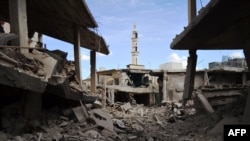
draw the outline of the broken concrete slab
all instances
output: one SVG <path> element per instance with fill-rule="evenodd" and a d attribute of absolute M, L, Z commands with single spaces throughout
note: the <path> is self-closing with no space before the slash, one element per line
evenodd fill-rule
<path fill-rule="evenodd" d="M 57 60 L 56 60 L 52 57 L 46 53 L 45 52 L 41 52 L 35 49 L 34 50 L 33 48 L 32 53 L 27 53 L 27 54 L 25 53 L 24 55 L 29 58 L 31 59 L 35 59 L 40 61 L 43 65 L 43 68 L 45 72 L 45 76 L 44 81 L 48 82 L 48 79 L 51 78 L 52 74 L 53 74 L 57 64 Z"/>
<path fill-rule="evenodd" d="M 62 97 L 66 99 L 77 101 L 81 100 L 85 103 L 93 103 L 98 97 L 93 95 L 89 95 L 86 91 L 82 92 L 76 91 L 72 89 L 71 90 L 69 79 L 67 77 L 59 76 L 51 76 L 53 77 L 49 79 L 49 82 L 46 88 L 46 92 L 56 95 L 60 97 Z"/>
<path fill-rule="evenodd" d="M 202 94 L 198 93 L 197 92 L 197 96 L 200 101 L 202 105 L 209 115 L 213 120 L 218 121 L 219 120 L 219 116 L 217 115 L 212 107 L 208 101 Z"/>
<path fill-rule="evenodd" d="M 90 117 L 85 113 L 88 111 L 81 106 L 78 107 L 76 107 L 72 109 L 79 122 L 81 122 L 85 121 L 87 117 Z"/>
<path fill-rule="evenodd" d="M 41 80 L 41 78 L 37 77 L 36 76 L 27 74 L 23 71 L 19 69 L 15 69 L 8 67 L 7 67 L 0 65 L 0 84 L 9 86 L 19 88 L 26 90 L 37 92 L 41 93 L 44 92 L 47 84 L 46 82 Z"/>
<path fill-rule="evenodd" d="M 93 120 L 96 124 L 97 125 L 101 127 L 106 128 L 112 131 L 113 131 L 113 121 L 111 120 L 111 116 L 105 112 L 101 109 L 92 109 L 94 110 L 90 111 L 90 115 L 88 119 L 86 119 L 90 121 Z"/>

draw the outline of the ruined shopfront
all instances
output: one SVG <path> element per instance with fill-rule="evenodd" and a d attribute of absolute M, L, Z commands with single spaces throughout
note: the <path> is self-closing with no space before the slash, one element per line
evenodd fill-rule
<path fill-rule="evenodd" d="M 155 94 L 158 93 L 157 85 L 157 77 L 152 76 L 149 74 L 151 70 L 141 69 L 122 69 L 120 70 L 109 70 L 99 71 L 97 72 L 98 84 L 99 87 L 105 89 L 107 93 L 107 100 L 112 104 L 117 101 L 124 102 L 138 103 L 142 103 L 146 105 L 154 105 L 155 103 Z"/>

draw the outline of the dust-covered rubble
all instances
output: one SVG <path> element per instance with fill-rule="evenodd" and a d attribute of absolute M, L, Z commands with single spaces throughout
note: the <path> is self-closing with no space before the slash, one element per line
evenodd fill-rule
<path fill-rule="evenodd" d="M 66 108 L 52 107 L 48 109 L 44 109 L 40 119 L 31 120 L 23 118 L 18 113 L 12 112 L 8 112 L 10 111 L 7 106 L 2 109 L 2 118 L 1 116 L 2 128 L 0 134 L 0 140 L 13 141 L 98 141 L 133 141 L 137 140 L 142 141 L 194 141 L 221 139 L 222 136 L 208 136 L 207 133 L 215 126 L 217 122 L 208 117 L 205 112 L 197 112 L 195 108 L 191 107 L 184 107 L 179 103 L 168 103 L 163 106 L 156 106 L 150 107 L 139 104 L 132 105 L 129 103 L 125 103 L 117 102 L 112 105 L 107 105 L 106 108 L 94 108 L 93 104 L 81 104 L 79 101 L 79 106 L 70 108 Z M 82 115 L 83 119 L 79 119 L 78 115 Z M 73 110 L 77 108 L 79 110 Z"/>

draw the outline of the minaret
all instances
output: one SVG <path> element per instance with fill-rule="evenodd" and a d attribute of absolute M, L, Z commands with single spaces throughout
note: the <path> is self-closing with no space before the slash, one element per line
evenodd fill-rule
<path fill-rule="evenodd" d="M 136 29 L 136 25 L 134 23 L 134 28 L 132 32 L 132 39 L 131 37 L 132 41 L 132 53 L 131 51 L 132 57 L 132 64 L 127 65 L 127 68 L 132 69 L 144 69 L 144 65 L 139 65 L 139 57 L 138 42 L 138 34 Z"/>
<path fill-rule="evenodd" d="M 138 65 L 139 63 L 139 58 L 138 43 L 138 34 L 136 29 L 136 25 L 134 23 L 134 28 L 132 32 L 132 53 L 131 51 L 132 55 L 132 64 L 134 65 Z"/>

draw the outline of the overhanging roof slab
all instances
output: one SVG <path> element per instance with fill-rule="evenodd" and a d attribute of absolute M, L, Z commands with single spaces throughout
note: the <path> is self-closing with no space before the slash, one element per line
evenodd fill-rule
<path fill-rule="evenodd" d="M 210 49 L 242 49 L 246 43 L 246 41 L 249 41 L 250 25 L 250 0 L 211 0 L 206 7 L 201 10 L 199 15 L 188 25 L 181 34 L 176 36 L 173 40 L 171 44 L 171 48 L 174 49 L 184 50 L 191 49 L 209 50 Z"/>

